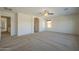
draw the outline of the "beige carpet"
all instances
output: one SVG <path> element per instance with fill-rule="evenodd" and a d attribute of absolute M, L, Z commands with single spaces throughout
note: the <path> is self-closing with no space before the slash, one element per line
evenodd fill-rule
<path fill-rule="evenodd" d="M 79 36 L 77 35 L 73 35 L 61 33 L 51 32 L 39 32 L 41 33 L 36 33 L 28 35 L 26 35 L 18 37 L 13 38 L 8 40 L 4 40 L 0 42 L 0 50 L 3 51 L 1 50 L 6 51 L 8 51 L 6 50 L 11 51 L 75 51 L 79 50 Z"/>

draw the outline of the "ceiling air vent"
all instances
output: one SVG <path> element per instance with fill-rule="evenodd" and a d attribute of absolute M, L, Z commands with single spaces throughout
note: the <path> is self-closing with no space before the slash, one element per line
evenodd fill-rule
<path fill-rule="evenodd" d="M 4 7 L 4 10 L 11 11 L 13 10 L 7 7 Z"/>

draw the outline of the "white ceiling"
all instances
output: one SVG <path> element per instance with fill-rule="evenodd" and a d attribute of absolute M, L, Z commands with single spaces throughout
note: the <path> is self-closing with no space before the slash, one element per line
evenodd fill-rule
<path fill-rule="evenodd" d="M 41 11 L 45 9 L 49 11 L 50 12 L 54 13 L 55 14 L 51 16 L 58 15 L 56 16 L 60 15 L 64 15 L 75 14 L 79 14 L 79 8 L 77 7 L 8 7 L 10 8 L 14 11 L 16 12 L 20 12 L 28 14 L 39 15 Z M 4 8 L 0 7 L 0 10 L 4 10 Z M 63 10 L 66 8 L 68 10 Z"/>

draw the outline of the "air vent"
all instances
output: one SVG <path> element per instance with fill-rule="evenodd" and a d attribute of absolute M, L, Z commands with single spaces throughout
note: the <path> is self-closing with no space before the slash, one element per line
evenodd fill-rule
<path fill-rule="evenodd" d="M 12 11 L 13 10 L 7 7 L 4 7 L 4 10 Z"/>

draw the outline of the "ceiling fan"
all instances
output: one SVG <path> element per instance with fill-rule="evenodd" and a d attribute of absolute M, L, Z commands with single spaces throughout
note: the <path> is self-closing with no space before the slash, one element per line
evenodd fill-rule
<path fill-rule="evenodd" d="M 43 11 L 39 13 L 44 16 L 54 15 L 54 13 L 51 13 L 47 10 L 43 10 Z"/>

